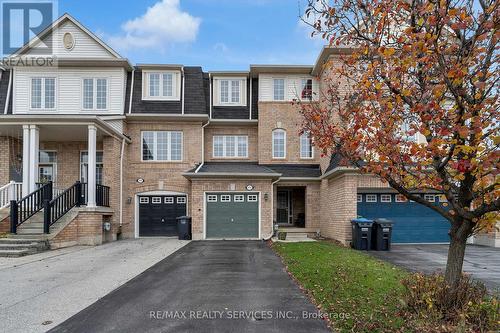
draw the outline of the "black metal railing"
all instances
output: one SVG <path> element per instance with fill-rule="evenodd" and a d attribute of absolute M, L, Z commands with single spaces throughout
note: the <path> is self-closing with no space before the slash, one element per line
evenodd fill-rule
<path fill-rule="evenodd" d="M 53 185 L 52 182 L 48 182 L 48 183 L 40 185 L 38 189 L 29 194 L 18 201 L 12 200 L 11 203 L 10 213 L 11 233 L 17 233 L 17 227 L 23 223 L 42 209 L 43 207 L 44 200 L 51 200 L 52 198 Z"/>
<path fill-rule="evenodd" d="M 108 207 L 110 206 L 110 187 L 98 184 L 96 184 L 96 204 L 97 206 Z"/>
<path fill-rule="evenodd" d="M 78 207 L 84 204 L 84 198 L 82 195 L 82 184 L 77 180 L 72 186 L 65 190 L 60 194 L 52 200 L 46 199 L 44 202 L 44 233 L 48 234 L 50 231 L 50 226 L 56 222 L 70 210 L 74 207 Z"/>
<path fill-rule="evenodd" d="M 109 207 L 110 205 L 110 187 L 98 184 L 96 184 L 96 196 L 95 198 L 96 202 L 96 206 Z M 88 200 L 88 183 L 81 183 L 82 185 L 82 194 L 83 200 L 84 200 L 82 204 L 87 204 Z"/>

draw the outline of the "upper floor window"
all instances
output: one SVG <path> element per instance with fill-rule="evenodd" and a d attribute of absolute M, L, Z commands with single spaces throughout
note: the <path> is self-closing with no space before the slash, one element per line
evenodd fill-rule
<path fill-rule="evenodd" d="M 245 87 L 246 79 L 238 78 L 234 78 L 228 79 L 224 78 L 215 79 L 216 85 L 215 89 L 218 89 L 218 94 L 214 94 L 216 96 L 214 105 L 224 106 L 225 105 L 233 105 L 242 106 L 246 105 L 245 96 Z"/>
<path fill-rule="evenodd" d="M 277 101 L 284 101 L 285 99 L 285 79 L 273 79 L 273 84 L 274 100 Z"/>
<path fill-rule="evenodd" d="M 83 110 L 106 110 L 108 107 L 108 80 L 105 78 L 83 78 Z"/>
<path fill-rule="evenodd" d="M 301 99 L 306 100 L 312 100 L 313 92 L 312 79 L 302 79 L 301 82 Z"/>
<path fill-rule="evenodd" d="M 56 82 L 55 78 L 47 77 L 39 77 L 31 79 L 31 109 L 55 109 Z"/>
<path fill-rule="evenodd" d="M 182 161 L 183 139 L 183 134 L 179 131 L 144 131 L 142 134 L 142 161 Z"/>
<path fill-rule="evenodd" d="M 286 158 L 286 131 L 282 129 L 275 129 L 272 134 L 272 152 L 273 158 Z"/>
<path fill-rule="evenodd" d="M 143 77 L 144 85 L 143 89 L 144 91 L 143 95 L 143 99 L 156 100 L 179 100 L 179 93 L 180 85 L 178 81 L 178 76 L 176 72 L 172 71 L 151 72 L 145 71 Z"/>
<path fill-rule="evenodd" d="M 213 136 L 213 158 L 244 158 L 248 157 L 248 136 Z"/>
<path fill-rule="evenodd" d="M 309 133 L 305 131 L 300 137 L 300 157 L 304 159 L 308 159 L 313 158 L 313 147 L 311 137 Z"/>

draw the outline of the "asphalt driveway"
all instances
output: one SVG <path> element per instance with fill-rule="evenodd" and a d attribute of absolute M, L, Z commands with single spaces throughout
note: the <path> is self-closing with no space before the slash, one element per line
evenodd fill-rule
<path fill-rule="evenodd" d="M 314 317 L 318 314 L 316 308 L 289 277 L 279 259 L 265 243 L 258 241 L 200 241 L 191 243 L 50 331 L 53 332 L 244 332 L 329 332 L 325 322 Z"/>
<path fill-rule="evenodd" d="M 439 245 L 423 244 L 421 245 L 393 245 L 390 251 L 369 251 L 369 253 L 379 258 L 390 262 L 394 264 L 416 272 L 431 273 L 440 270 L 444 273 L 447 257 L 448 245 Z M 474 245 L 468 245 L 466 249 L 464 264 L 463 268 L 464 272 L 471 274 L 473 278 L 480 280 L 489 288 L 495 290 L 500 290 L 500 248 L 496 248 Z"/>

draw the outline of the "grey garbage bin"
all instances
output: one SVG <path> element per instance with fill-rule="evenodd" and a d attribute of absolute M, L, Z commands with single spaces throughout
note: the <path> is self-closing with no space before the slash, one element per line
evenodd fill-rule
<path fill-rule="evenodd" d="M 177 218 L 178 239 L 181 240 L 189 240 L 192 238 L 191 227 L 191 217 L 187 216 L 182 216 Z"/>
<path fill-rule="evenodd" d="M 383 218 L 379 218 L 374 221 L 372 235 L 372 249 L 379 251 L 389 251 L 391 247 L 391 239 L 393 224 L 393 222 L 387 219 Z"/>
<path fill-rule="evenodd" d="M 370 250 L 371 248 L 372 230 L 373 220 L 369 220 L 364 218 L 359 218 L 351 220 L 352 228 L 352 244 L 351 244 L 354 249 L 361 250 Z"/>

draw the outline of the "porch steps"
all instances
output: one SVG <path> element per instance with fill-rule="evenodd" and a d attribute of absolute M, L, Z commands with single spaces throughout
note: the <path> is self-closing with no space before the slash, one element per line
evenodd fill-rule
<path fill-rule="evenodd" d="M 49 246 L 47 241 L 43 239 L 31 238 L 12 238 L 0 238 L 0 257 L 19 257 L 33 254 L 41 252 L 47 250 Z"/>
<path fill-rule="evenodd" d="M 278 230 L 278 235 L 280 232 L 284 232 L 287 234 L 286 238 L 287 239 L 282 242 L 303 242 L 316 241 L 311 237 L 313 237 L 317 234 L 317 230 L 313 228 L 305 228 L 283 227 L 279 227 Z M 280 241 L 282 240 L 278 240 L 276 241 Z"/>

